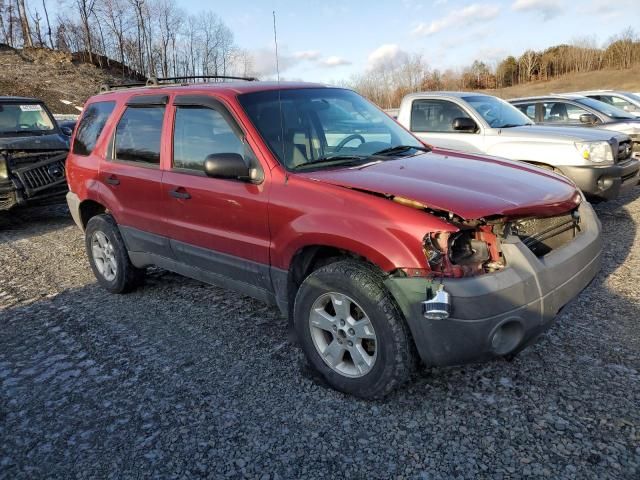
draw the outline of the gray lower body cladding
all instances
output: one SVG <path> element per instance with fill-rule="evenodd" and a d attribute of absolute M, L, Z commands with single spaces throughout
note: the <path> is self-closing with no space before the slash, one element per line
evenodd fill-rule
<path fill-rule="evenodd" d="M 581 231 L 573 241 L 542 257 L 536 257 L 518 238 L 510 237 L 501 245 L 508 265 L 503 271 L 471 278 L 446 279 L 442 282 L 451 297 L 452 317 L 446 320 L 428 320 L 422 314 L 422 303 L 425 299 L 426 288 L 433 282 L 422 278 L 389 278 L 386 283 L 405 315 L 421 358 L 428 365 L 453 365 L 486 360 L 490 358 L 515 353 L 531 343 L 552 324 L 559 310 L 589 284 L 599 270 L 601 253 L 600 224 L 590 205 L 584 203 L 581 208 Z"/>
<path fill-rule="evenodd" d="M 602 166 L 591 165 L 589 166 L 565 166 L 561 167 L 562 173 L 571 178 L 584 193 L 590 196 L 606 200 L 610 200 L 638 185 L 640 168 L 640 160 L 636 159 L 630 159 L 618 164 Z"/>

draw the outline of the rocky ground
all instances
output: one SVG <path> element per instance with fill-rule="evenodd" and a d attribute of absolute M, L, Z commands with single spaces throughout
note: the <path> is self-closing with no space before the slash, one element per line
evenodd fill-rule
<path fill-rule="evenodd" d="M 381 402 L 362 402 L 329 389 L 309 372 L 300 351 L 292 343 L 277 310 L 243 296 L 160 271 L 152 272 L 144 288 L 126 296 L 113 296 L 97 287 L 85 258 L 82 236 L 62 206 L 17 211 L 0 217 L 0 478 L 145 478 L 149 477 L 346 478 L 555 478 L 640 478 L 640 238 L 640 191 L 617 202 L 597 206 L 604 230 L 604 268 L 596 280 L 563 312 L 549 334 L 514 360 L 455 368 L 425 370 L 410 385 Z"/>

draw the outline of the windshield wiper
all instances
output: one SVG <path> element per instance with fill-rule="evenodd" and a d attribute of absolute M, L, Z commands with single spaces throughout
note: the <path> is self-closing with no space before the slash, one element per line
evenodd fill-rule
<path fill-rule="evenodd" d="M 497 128 L 511 128 L 523 126 L 527 126 L 534 125 L 531 123 L 526 123 L 524 124 L 506 124 L 499 127 Z"/>
<path fill-rule="evenodd" d="M 370 155 L 371 156 L 390 155 L 398 153 L 412 149 L 420 150 L 421 151 L 429 152 L 432 150 L 429 148 L 424 146 L 402 145 L 391 147 L 381 150 Z"/>
<path fill-rule="evenodd" d="M 335 155 L 333 156 L 327 156 L 312 160 L 298 165 L 292 168 L 295 170 L 311 166 L 323 164 L 327 163 L 330 164 L 341 164 L 339 165 L 355 163 L 363 160 L 367 158 L 367 156 L 349 155 Z"/>

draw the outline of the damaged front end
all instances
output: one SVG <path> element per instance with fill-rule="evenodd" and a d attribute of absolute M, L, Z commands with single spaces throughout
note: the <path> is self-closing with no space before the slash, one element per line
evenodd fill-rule
<path fill-rule="evenodd" d="M 458 231 L 434 231 L 424 237 L 424 253 L 429 269 L 390 276 L 385 283 L 396 299 L 406 318 L 423 361 L 429 365 L 452 365 L 485 360 L 496 356 L 514 355 L 535 341 L 552 323 L 558 312 L 592 281 L 599 269 L 601 253 L 600 224 L 591 206 L 586 201 L 561 215 L 493 218 L 467 221 L 445 213 L 439 217 L 458 227 Z"/>
<path fill-rule="evenodd" d="M 572 241 L 580 231 L 580 210 L 576 208 L 566 214 L 548 217 L 530 217 L 514 219 L 503 218 L 487 221 L 482 220 L 470 223 L 456 223 L 460 230 L 456 232 L 431 232 L 425 236 L 423 246 L 426 258 L 432 275 L 455 278 L 468 277 L 502 270 L 507 265 L 501 247 L 502 242 L 511 237 L 517 237 L 537 257 L 542 257 Z"/>
<path fill-rule="evenodd" d="M 65 174 L 65 160 L 68 153 L 66 149 L 44 150 L 24 150 L 2 149 L 0 153 L 0 210 L 7 210 L 15 206 L 27 203 L 49 201 L 63 197 L 67 190 Z"/>

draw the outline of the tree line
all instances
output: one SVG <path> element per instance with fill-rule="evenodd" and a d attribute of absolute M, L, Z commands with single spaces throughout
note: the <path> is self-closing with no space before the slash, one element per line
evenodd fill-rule
<path fill-rule="evenodd" d="M 187 15 L 177 4 L 175 0 L 64 0 L 57 6 L 55 14 L 51 14 L 45 0 L 0 0 L 0 41 L 13 47 L 45 47 L 81 55 L 85 61 L 104 67 L 111 59 L 116 60 L 123 76 L 131 76 L 131 71 L 143 76 L 158 76 L 162 77 L 198 75 L 251 75 L 253 70 L 251 56 L 235 44 L 233 33 L 215 13 L 208 11 Z"/>
<path fill-rule="evenodd" d="M 403 96 L 409 93 L 428 90 L 478 90 L 504 88 L 535 81 L 551 80 L 568 74 L 587 72 L 605 69 L 628 69 L 640 64 L 640 37 L 631 27 L 608 40 L 601 48 L 593 38 L 580 39 L 568 44 L 564 44 L 550 47 L 542 51 L 528 50 L 518 57 L 509 56 L 492 64 L 478 60 L 463 68 L 442 70 L 430 68 L 423 54 L 408 55 L 400 60 L 379 64 L 365 73 L 355 76 L 345 83 L 384 108 L 393 108 L 398 106 Z"/>

